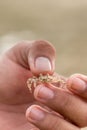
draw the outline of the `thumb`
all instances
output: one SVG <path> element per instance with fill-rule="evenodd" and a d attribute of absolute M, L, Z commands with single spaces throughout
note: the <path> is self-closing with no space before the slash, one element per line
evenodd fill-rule
<path fill-rule="evenodd" d="M 41 40 L 37 40 L 39 41 L 22 42 L 18 44 L 8 51 L 7 54 L 10 58 L 11 59 L 15 61 L 15 62 L 28 69 L 30 69 L 30 70 L 33 74 L 37 75 L 41 73 L 45 74 L 47 73 L 52 74 L 54 72 L 55 66 L 55 49 L 52 44 L 47 41 Z"/>
<path fill-rule="evenodd" d="M 29 52 L 28 58 L 28 62 L 30 66 L 31 71 L 35 74 L 39 74 L 41 73 L 45 74 L 47 73 L 52 74 L 54 72 L 55 66 L 55 50 L 53 46 L 49 42 L 45 41 L 34 41 L 32 44 L 32 46 Z"/>

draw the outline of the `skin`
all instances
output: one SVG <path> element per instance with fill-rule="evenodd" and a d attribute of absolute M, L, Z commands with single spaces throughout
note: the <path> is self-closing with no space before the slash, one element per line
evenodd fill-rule
<path fill-rule="evenodd" d="M 32 77 L 32 75 L 37 75 L 42 72 L 43 74 L 47 73 L 49 72 L 47 71 L 40 71 L 36 68 L 34 63 L 36 59 L 36 57 L 45 56 L 43 57 L 48 57 L 53 63 L 50 64 L 52 64 L 52 68 L 50 72 L 49 73 L 52 74 L 54 70 L 54 66 L 53 66 L 54 61 L 55 57 L 55 50 L 54 48 L 49 42 L 40 40 L 40 41 L 23 42 L 19 43 L 15 46 L 9 50 L 4 54 L 1 55 L 0 60 L 0 129 L 7 130 L 29 130 L 33 129 L 34 130 L 38 130 L 39 128 L 28 122 L 25 115 L 26 111 L 26 110 L 29 106 L 33 104 L 37 104 L 33 96 L 34 95 L 30 93 L 27 87 L 27 86 L 26 82 L 29 77 Z M 48 50 L 49 48 L 49 51 L 51 55 L 49 55 Z"/>
<path fill-rule="evenodd" d="M 32 41 L 28 42 L 22 42 L 18 44 L 9 50 L 4 54 L 1 55 L 0 60 L 0 129 L 7 130 L 55 130 L 80 130 L 80 128 L 87 125 L 86 118 L 87 120 L 86 114 L 87 116 L 86 108 L 87 110 L 87 104 L 86 100 L 87 96 L 85 96 L 85 100 L 82 95 L 87 92 L 84 91 L 83 94 L 78 94 L 74 92 L 76 91 L 71 91 L 70 87 L 72 82 L 72 78 L 70 77 L 67 81 L 69 91 L 60 89 L 55 86 L 51 84 L 42 84 L 37 86 L 34 92 L 34 98 L 33 95 L 29 91 L 26 84 L 27 79 L 33 75 L 37 75 L 41 73 L 45 74 L 47 73 L 51 74 L 54 72 L 55 66 L 55 50 L 54 48 L 49 42 L 45 41 Z M 41 56 L 47 57 L 51 62 L 51 70 L 49 71 L 44 71 L 40 69 L 40 70 L 35 67 L 35 62 L 37 57 L 43 57 Z M 46 91 L 41 92 L 41 88 L 43 90 L 42 88 L 49 89 L 50 93 L 49 94 L 45 93 Z M 41 112 L 43 113 L 41 117 L 38 113 L 37 108 Z M 81 80 L 87 79 L 87 76 L 83 77 Z M 34 115 L 37 110 L 37 119 Z M 34 109 L 33 114 L 32 113 L 32 109 Z M 34 121 L 31 117 L 34 117 Z M 50 98 L 47 96 L 50 95 Z M 78 85 L 78 87 L 82 84 Z M 44 97 L 43 95 L 45 95 L 45 99 Z M 73 84 L 76 85 L 78 84 Z"/>

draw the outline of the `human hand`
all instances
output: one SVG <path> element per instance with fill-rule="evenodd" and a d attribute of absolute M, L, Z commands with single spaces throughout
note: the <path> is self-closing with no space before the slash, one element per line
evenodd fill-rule
<path fill-rule="evenodd" d="M 1 55 L 0 60 L 0 129 L 3 130 L 32 130 L 37 130 L 39 129 L 30 123 L 31 122 L 28 123 L 25 116 L 25 112 L 26 110 L 30 105 L 35 103 L 35 100 L 33 96 L 29 91 L 26 84 L 27 79 L 33 75 L 37 75 L 40 73 L 48 73 L 52 74 L 55 68 L 55 50 L 52 45 L 45 41 L 32 41 L 30 42 L 23 42 L 19 44 L 18 44 L 6 52 L 5 54 Z M 45 59 L 48 58 L 49 60 Z"/>
<path fill-rule="evenodd" d="M 82 74 L 74 74 L 70 76 L 67 81 L 67 88 L 72 92 L 77 95 L 83 100 L 87 102 L 87 76 Z"/>
<path fill-rule="evenodd" d="M 81 113 L 79 112 L 79 114 L 82 118 L 83 119 L 82 123 L 78 124 L 80 125 L 84 127 L 84 126 L 87 127 L 87 110 L 86 112 L 87 108 L 87 76 L 82 74 L 75 74 L 71 75 L 67 81 L 67 87 L 69 90 L 70 91 L 74 94 L 78 96 L 78 98 L 83 102 L 81 103 L 83 104 L 79 104 L 79 110 L 78 108 L 76 111 L 80 111 L 81 109 Z M 82 105 L 84 106 L 82 107 L 80 107 Z"/>
<path fill-rule="evenodd" d="M 81 130 L 79 129 L 87 125 L 86 118 L 83 117 L 86 117 L 86 110 L 87 104 L 81 99 L 76 95 L 75 95 L 71 92 L 66 89 L 62 89 L 54 86 L 55 85 L 49 84 L 42 84 L 37 86 L 34 92 L 34 97 L 35 95 L 36 100 L 42 103 L 53 110 L 54 111 L 48 111 L 45 109 L 44 109 L 38 105 L 33 105 L 27 109 L 26 114 L 26 118 L 27 116 L 28 121 L 37 126 L 39 129 L 44 130 Z M 69 81 L 67 80 L 66 84 L 68 84 Z"/>

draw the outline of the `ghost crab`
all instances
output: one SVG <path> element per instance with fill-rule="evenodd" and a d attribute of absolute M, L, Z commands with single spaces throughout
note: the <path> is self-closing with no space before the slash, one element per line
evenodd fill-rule
<path fill-rule="evenodd" d="M 32 93 L 32 87 L 33 85 L 35 89 L 37 85 L 41 83 L 61 83 L 62 85 L 61 84 L 62 88 L 66 82 L 62 79 L 57 77 L 57 76 L 46 74 L 47 75 L 39 74 L 38 78 L 37 76 L 34 76 L 28 79 L 27 81 L 27 85 L 31 93 Z"/>

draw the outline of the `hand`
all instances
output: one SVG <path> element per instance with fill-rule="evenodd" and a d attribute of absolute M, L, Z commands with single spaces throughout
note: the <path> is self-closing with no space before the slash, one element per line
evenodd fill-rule
<path fill-rule="evenodd" d="M 70 76 L 68 80 L 67 81 L 67 88 L 72 92 L 77 95 L 81 98 L 83 98 L 81 99 L 87 102 L 87 76 L 80 74 L 75 74 L 71 76 Z"/>
<path fill-rule="evenodd" d="M 62 89 L 58 88 L 51 84 L 42 84 L 37 86 L 34 92 L 34 96 L 36 100 L 42 103 L 54 111 L 49 111 L 45 109 L 38 105 L 33 105 L 27 109 L 26 113 L 26 117 L 28 120 L 30 122 L 37 126 L 40 130 L 80 130 L 81 127 L 87 126 L 86 117 L 87 113 L 86 115 L 87 104 L 81 99 L 76 95 L 75 95 L 71 92 L 66 89 Z M 68 81 L 67 82 L 68 84 Z"/>
<path fill-rule="evenodd" d="M 53 72 L 55 68 L 55 50 L 52 45 L 45 41 L 34 41 L 30 42 L 23 42 L 19 44 L 18 44 L 6 52 L 5 54 L 1 55 L 0 60 L 0 130 L 38 130 L 38 128 L 33 125 L 29 122 L 28 123 L 25 116 L 25 112 L 27 108 L 28 107 L 32 104 L 35 104 L 35 100 L 33 96 L 29 91 L 26 84 L 27 79 L 33 75 L 37 75 L 40 73 L 53 73 Z"/>

